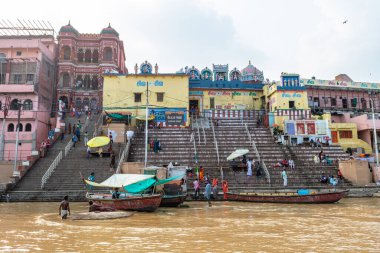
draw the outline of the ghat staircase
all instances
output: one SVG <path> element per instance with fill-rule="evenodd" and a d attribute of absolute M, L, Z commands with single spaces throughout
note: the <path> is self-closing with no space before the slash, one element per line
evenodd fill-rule
<path fill-rule="evenodd" d="M 291 158 L 295 161 L 295 170 L 287 169 L 289 187 L 324 187 L 320 182 L 321 173 L 337 176 L 337 165 L 314 164 L 313 157 L 321 149 L 299 146 L 288 147 L 275 143 L 270 130 L 262 126 L 258 126 L 256 118 L 230 119 L 223 118 L 211 120 L 207 118 L 193 119 L 192 127 L 186 128 L 175 128 L 149 129 L 149 141 L 156 138 L 160 141 L 162 148 L 160 152 L 154 153 L 152 149 L 148 151 L 147 165 L 159 166 L 166 165 L 171 162 L 189 166 L 195 171 L 196 166 L 203 166 L 210 178 L 218 177 L 220 183 L 222 177 L 228 181 L 230 189 L 239 189 L 261 187 L 283 187 L 283 182 L 281 175 L 281 169 L 274 166 L 277 162 Z M 253 176 L 248 178 L 245 171 L 233 172 L 226 158 L 237 149 L 250 149 L 247 157 L 264 162 L 269 175 L 264 174 L 260 177 Z M 128 162 L 144 162 L 145 138 L 144 132 L 136 133 L 133 140 Z M 339 146 L 334 145 L 329 147 L 323 147 L 324 153 L 335 160 L 349 157 Z M 194 176 L 188 179 L 188 188 L 191 193 Z M 340 185 L 351 185 L 349 181 L 345 180 Z M 256 145 L 257 154 L 254 148 L 252 142 Z"/>
<path fill-rule="evenodd" d="M 86 190 L 80 176 L 80 171 L 86 179 L 90 173 L 94 171 L 96 181 L 102 181 L 109 177 L 112 173 L 109 168 L 110 161 L 110 157 L 101 158 L 97 157 L 86 158 L 86 147 L 84 144 L 83 136 L 84 128 L 81 134 L 81 141 L 76 143 L 76 147 L 72 147 L 66 156 L 60 162 L 42 189 L 41 184 L 42 178 L 55 158 L 57 157 L 60 152 L 64 152 L 64 150 L 71 141 L 72 134 L 66 134 L 63 142 L 58 141 L 50 148 L 46 157 L 39 159 L 36 163 L 8 194 L 10 194 L 12 201 L 61 201 L 65 195 L 69 196 L 70 200 L 85 200 L 85 196 Z M 95 123 L 99 116 L 94 114 L 91 120 L 89 120 L 87 128 L 89 138 L 90 140 L 95 130 Z M 67 126 L 70 123 L 75 125 L 78 121 L 85 122 L 85 115 L 78 118 L 67 117 L 65 121 Z M 113 149 L 117 157 L 120 147 L 114 144 Z"/>

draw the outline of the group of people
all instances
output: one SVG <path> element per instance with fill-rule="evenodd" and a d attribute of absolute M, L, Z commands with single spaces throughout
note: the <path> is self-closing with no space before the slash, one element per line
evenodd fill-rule
<path fill-rule="evenodd" d="M 212 181 L 208 173 L 204 174 L 204 169 L 201 165 L 198 172 L 198 169 L 197 172 L 196 177 L 193 182 L 194 192 L 194 199 L 199 199 L 200 195 L 200 188 L 202 183 L 205 185 L 204 198 L 208 201 L 209 205 L 210 207 L 211 205 L 210 199 L 216 199 L 218 198 L 219 188 L 219 182 L 218 178 L 213 178 Z M 226 198 L 226 194 L 228 191 L 228 182 L 225 180 L 223 180 L 222 185 L 222 189 L 224 194 L 224 198 Z"/>
<path fill-rule="evenodd" d="M 330 186 L 336 186 L 339 182 L 339 181 L 343 180 L 343 175 L 339 168 L 337 173 L 338 175 L 336 179 L 334 176 L 335 175 L 326 176 L 325 173 L 322 173 L 320 180 L 321 183 L 324 184 L 330 184 Z"/>
<path fill-rule="evenodd" d="M 161 143 L 157 138 L 153 139 L 152 139 L 149 144 L 150 148 L 150 150 L 152 150 L 156 153 L 157 153 L 162 150 Z"/>
<path fill-rule="evenodd" d="M 284 159 L 281 161 L 277 163 L 276 163 L 274 167 L 282 167 L 286 168 L 295 169 L 295 164 L 293 159 L 292 161 L 291 157 L 289 160 L 285 159 Z"/>
<path fill-rule="evenodd" d="M 328 155 L 324 154 L 323 150 L 321 150 L 318 155 L 316 154 L 313 159 L 315 164 L 322 163 L 326 163 L 328 165 L 332 165 L 333 163 L 333 161 Z"/>

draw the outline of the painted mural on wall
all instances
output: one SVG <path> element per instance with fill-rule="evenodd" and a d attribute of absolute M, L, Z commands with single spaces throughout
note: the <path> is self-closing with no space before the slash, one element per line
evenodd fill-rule
<path fill-rule="evenodd" d="M 285 120 L 285 133 L 289 135 L 327 135 L 328 133 L 327 128 L 328 130 L 327 121 L 323 120 Z"/>
<path fill-rule="evenodd" d="M 307 79 L 302 79 L 301 78 L 300 83 L 307 86 L 314 86 L 333 87 L 350 88 L 367 89 L 371 89 L 380 90 L 380 83 L 357 82 L 347 82 L 343 81 L 327 80 Z"/>

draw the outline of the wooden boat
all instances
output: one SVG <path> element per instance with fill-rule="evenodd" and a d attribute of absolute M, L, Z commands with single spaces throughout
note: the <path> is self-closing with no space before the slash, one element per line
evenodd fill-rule
<path fill-rule="evenodd" d="M 160 207 L 176 207 L 181 204 L 186 200 L 187 194 L 181 194 L 177 195 L 164 195 L 161 201 Z"/>
<path fill-rule="evenodd" d="M 333 203 L 337 202 L 348 194 L 348 190 L 333 190 L 335 191 L 321 192 L 316 192 L 310 191 L 305 194 L 297 192 L 284 192 L 262 193 L 235 193 L 227 192 L 227 200 L 234 201 L 254 202 L 271 203 L 277 203 L 300 204 L 312 204 Z"/>
<path fill-rule="evenodd" d="M 158 194 L 150 194 L 128 195 L 121 195 L 118 199 L 113 199 L 111 194 L 95 194 L 87 193 L 86 197 L 89 201 L 93 201 L 95 205 L 100 207 L 100 209 L 110 211 L 120 210 L 127 211 L 143 211 L 152 212 L 156 210 L 159 206 L 162 199 L 162 195 Z"/>
<path fill-rule="evenodd" d="M 117 211 L 113 212 L 95 212 L 77 213 L 73 214 L 69 216 L 68 215 L 68 219 L 75 220 L 97 220 L 114 219 L 125 218 L 129 217 L 133 215 L 134 214 L 130 212 L 120 211 Z"/>

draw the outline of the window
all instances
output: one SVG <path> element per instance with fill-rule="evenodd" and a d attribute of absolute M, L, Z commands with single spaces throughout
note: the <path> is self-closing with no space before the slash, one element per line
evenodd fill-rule
<path fill-rule="evenodd" d="M 295 109 L 295 101 L 289 101 L 289 109 Z"/>
<path fill-rule="evenodd" d="M 70 75 L 67 73 L 63 73 L 62 78 L 62 86 L 65 87 L 69 87 L 70 85 Z"/>
<path fill-rule="evenodd" d="M 22 52 L 20 51 L 16 51 L 16 55 L 19 56 L 23 55 L 22 54 Z"/>
<path fill-rule="evenodd" d="M 141 102 L 141 99 L 142 93 L 134 93 L 135 99 L 134 97 L 134 102 L 137 103 L 137 102 Z"/>
<path fill-rule="evenodd" d="M 20 132 L 23 131 L 23 126 L 21 122 L 19 125 L 19 130 Z M 17 129 L 16 128 L 16 130 L 17 130 Z"/>
<path fill-rule="evenodd" d="M 25 81 L 30 82 L 34 82 L 34 74 L 27 74 L 27 80 Z"/>
<path fill-rule="evenodd" d="M 351 98 L 351 107 L 356 107 L 357 105 L 357 98 L 353 98 L 352 100 Z"/>
<path fill-rule="evenodd" d="M 103 60 L 108 61 L 112 61 L 112 49 L 108 47 L 104 49 L 103 58 Z"/>
<path fill-rule="evenodd" d="M 339 134 L 340 138 L 352 138 L 352 131 L 346 130 L 342 131 L 339 131 Z"/>
<path fill-rule="evenodd" d="M 5 84 L 5 74 L 1 73 L 0 74 L 0 84 Z"/>
<path fill-rule="evenodd" d="M 20 74 L 14 74 L 14 84 L 21 84 L 22 82 L 22 75 Z"/>
<path fill-rule="evenodd" d="M 362 105 L 362 109 L 367 109 L 367 104 L 365 99 L 363 97 L 361 100 Z"/>
<path fill-rule="evenodd" d="M 24 101 L 23 106 L 23 110 L 33 110 L 33 104 L 32 100 L 28 99 Z"/>
<path fill-rule="evenodd" d="M 210 98 L 210 109 L 215 109 L 215 98 Z"/>
<path fill-rule="evenodd" d="M 84 58 L 84 54 L 83 49 L 79 49 L 78 54 L 77 53 L 78 62 L 83 62 Z"/>
<path fill-rule="evenodd" d="M 336 106 L 336 98 L 333 98 L 332 96 L 331 101 L 331 106 Z"/>
<path fill-rule="evenodd" d="M 342 98 L 342 104 L 343 108 L 346 108 L 344 109 L 348 108 L 348 102 L 346 98 Z"/>
<path fill-rule="evenodd" d="M 25 127 L 25 131 L 27 132 L 31 132 L 32 131 L 32 127 L 30 123 L 27 123 Z"/>
<path fill-rule="evenodd" d="M 18 105 L 19 107 L 18 102 L 19 104 L 18 100 L 19 99 L 13 99 L 11 102 L 10 106 L 10 110 L 18 110 Z"/>
<path fill-rule="evenodd" d="M 71 51 L 70 47 L 66 46 L 65 46 L 63 50 L 63 59 L 66 60 L 70 60 L 71 55 Z"/>
<path fill-rule="evenodd" d="M 164 98 L 164 93 L 157 93 L 157 102 L 163 102 Z"/>
<path fill-rule="evenodd" d="M 12 123 L 11 122 L 8 126 L 8 132 L 14 132 L 14 124 Z"/>

